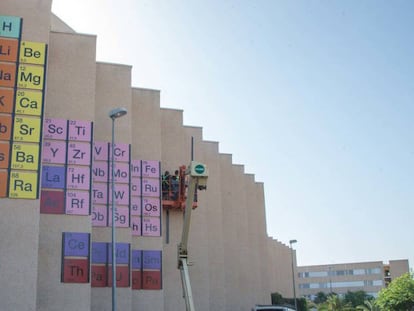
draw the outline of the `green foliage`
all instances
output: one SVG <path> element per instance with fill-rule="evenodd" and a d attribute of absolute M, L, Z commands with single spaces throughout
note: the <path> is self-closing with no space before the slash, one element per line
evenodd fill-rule
<path fill-rule="evenodd" d="M 314 298 L 314 303 L 319 304 L 326 302 L 327 298 L 328 298 L 326 294 L 323 292 L 318 292 L 316 295 L 315 300 Z"/>
<path fill-rule="evenodd" d="M 393 280 L 388 286 L 388 287 L 381 290 L 378 297 L 376 302 L 381 310 L 390 311 L 407 311 L 411 310 L 414 306 L 414 281 L 412 277 L 409 273 L 407 273 Z"/>
<path fill-rule="evenodd" d="M 351 311 L 356 310 L 348 303 L 346 303 L 344 299 L 342 299 L 337 295 L 330 295 L 325 302 L 319 305 L 318 310 L 319 311 Z"/>
<path fill-rule="evenodd" d="M 283 304 L 284 302 L 283 296 L 280 293 L 276 292 L 275 293 L 271 293 L 271 301 L 272 305 L 276 305 Z"/>
<path fill-rule="evenodd" d="M 381 311 L 379 307 L 379 306 L 376 305 L 375 300 L 371 299 L 364 302 L 364 304 L 357 306 L 356 310 L 359 311 Z"/>
<path fill-rule="evenodd" d="M 271 293 L 271 299 L 272 305 L 283 305 L 287 304 L 293 306 L 295 305 L 295 302 L 293 298 L 284 298 L 280 293 L 276 292 L 275 293 Z M 308 310 L 306 298 L 297 298 L 297 307 L 298 311 L 306 311 Z"/>
<path fill-rule="evenodd" d="M 360 305 L 363 305 L 365 301 L 370 299 L 372 297 L 369 295 L 364 291 L 360 290 L 361 291 L 354 291 L 356 292 L 349 291 L 345 294 L 344 301 L 344 302 L 349 304 L 354 308 Z"/>

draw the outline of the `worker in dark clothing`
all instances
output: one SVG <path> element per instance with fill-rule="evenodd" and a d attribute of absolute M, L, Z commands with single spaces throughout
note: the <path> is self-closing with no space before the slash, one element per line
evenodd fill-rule
<path fill-rule="evenodd" d="M 170 199 L 170 195 L 169 194 L 170 190 L 171 176 L 169 172 L 170 171 L 165 171 L 164 175 L 162 177 L 162 191 L 163 199 L 168 200 Z"/>
<path fill-rule="evenodd" d="M 173 200 L 177 200 L 178 199 L 179 185 L 179 172 L 177 169 L 171 179 L 171 187 L 173 198 Z"/>

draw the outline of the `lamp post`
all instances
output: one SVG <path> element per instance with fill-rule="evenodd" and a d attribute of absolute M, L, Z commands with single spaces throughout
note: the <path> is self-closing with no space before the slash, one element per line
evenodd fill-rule
<path fill-rule="evenodd" d="M 294 298 L 295 310 L 297 310 L 297 305 L 296 292 L 295 279 L 294 266 L 293 251 L 292 244 L 297 243 L 297 240 L 291 240 L 289 241 L 291 253 L 291 266 L 292 272 L 293 290 Z"/>
<path fill-rule="evenodd" d="M 111 242 L 112 248 L 112 311 L 116 311 L 116 237 L 115 214 L 115 167 L 114 163 L 115 163 L 114 159 L 115 155 L 114 148 L 115 150 L 115 120 L 127 114 L 127 110 L 124 108 L 115 108 L 109 112 L 109 116 L 112 120 L 112 131 L 111 154 L 111 173 L 112 177 L 111 184 L 112 206 L 112 244 Z"/>

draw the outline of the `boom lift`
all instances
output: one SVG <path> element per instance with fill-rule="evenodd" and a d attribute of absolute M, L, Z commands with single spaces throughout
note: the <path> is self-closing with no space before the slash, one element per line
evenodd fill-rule
<path fill-rule="evenodd" d="M 177 252 L 178 260 L 178 269 L 180 270 L 183 292 L 187 311 L 195 311 L 188 269 L 188 241 L 191 217 L 191 214 L 195 200 L 196 190 L 206 190 L 207 186 L 208 170 L 204 164 L 193 161 L 191 162 L 185 173 L 189 177 L 186 201 L 184 211 L 184 220 L 181 240 L 178 246 Z"/>

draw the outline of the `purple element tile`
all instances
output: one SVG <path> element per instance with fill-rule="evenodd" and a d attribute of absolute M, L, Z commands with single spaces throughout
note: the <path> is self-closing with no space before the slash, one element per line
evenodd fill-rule
<path fill-rule="evenodd" d="M 99 161 L 109 161 L 109 144 L 108 142 L 96 141 L 93 144 L 93 159 Z"/>
<path fill-rule="evenodd" d="M 42 162 L 44 163 L 61 164 L 66 164 L 66 141 L 46 140 L 43 141 L 42 158 Z"/>
<path fill-rule="evenodd" d="M 94 264 L 106 264 L 108 261 L 108 243 L 104 242 L 92 242 L 92 249 L 91 262 Z"/>
<path fill-rule="evenodd" d="M 95 182 L 108 182 L 109 180 L 108 172 L 109 172 L 108 162 L 102 161 L 94 161 L 93 164 L 92 174 L 94 183 Z"/>
<path fill-rule="evenodd" d="M 122 227 L 126 228 L 129 227 L 129 208 L 127 207 L 119 207 L 119 206 L 115 208 L 115 223 L 116 227 Z M 110 205 L 109 209 L 108 226 L 112 226 L 112 208 Z"/>
<path fill-rule="evenodd" d="M 45 139 L 66 140 L 67 138 L 67 120 L 63 119 L 53 119 L 47 118 L 44 120 L 43 127 L 43 136 Z"/>
<path fill-rule="evenodd" d="M 119 184 L 115 183 L 115 189 L 114 193 L 115 203 L 118 205 L 129 205 L 129 197 L 130 193 L 129 184 Z M 112 193 L 110 189 L 109 194 L 109 203 L 112 204 Z M 110 188 L 111 190 L 111 186 L 110 184 Z"/>
<path fill-rule="evenodd" d="M 159 180 L 160 176 L 160 162 L 158 161 L 143 160 L 142 163 L 142 177 L 158 178 Z"/>
<path fill-rule="evenodd" d="M 142 251 L 140 250 L 132 250 L 132 269 L 139 270 L 141 270 L 142 266 Z"/>
<path fill-rule="evenodd" d="M 107 204 L 108 202 L 108 184 L 106 183 L 93 183 L 92 190 L 92 202 L 96 204 Z"/>
<path fill-rule="evenodd" d="M 97 227 L 104 227 L 108 226 L 108 217 L 107 213 L 108 209 L 106 205 L 93 205 L 92 210 L 92 226 Z"/>
<path fill-rule="evenodd" d="M 69 123 L 68 140 L 75 141 L 82 141 L 91 142 L 92 138 L 92 122 L 88 121 L 70 120 L 69 119 Z"/>
<path fill-rule="evenodd" d="M 136 216 L 141 216 L 141 197 L 131 197 L 131 215 Z"/>
<path fill-rule="evenodd" d="M 138 217 L 134 216 L 136 217 L 131 217 L 131 222 L 132 236 L 142 236 L 141 227 L 142 229 L 141 221 L 141 217 Z"/>
<path fill-rule="evenodd" d="M 126 243 L 116 243 L 116 264 L 129 264 L 129 256 L 130 244 Z M 108 251 L 109 249 L 108 256 L 108 263 L 112 265 L 112 246 L 109 242 L 108 245 Z"/>
<path fill-rule="evenodd" d="M 142 220 L 142 235 L 145 236 L 161 236 L 161 227 L 160 218 L 158 217 L 143 217 Z"/>
<path fill-rule="evenodd" d="M 131 176 L 132 177 L 141 177 L 141 160 L 131 160 L 130 168 Z"/>
<path fill-rule="evenodd" d="M 69 142 L 68 145 L 67 163 L 69 164 L 84 165 L 90 166 L 91 164 L 91 145 L 90 143 L 78 142 Z"/>
<path fill-rule="evenodd" d="M 65 213 L 71 215 L 89 215 L 90 209 L 90 192 L 88 191 L 67 191 L 66 194 L 66 198 Z"/>
<path fill-rule="evenodd" d="M 114 154 L 114 161 L 117 162 L 130 162 L 130 144 L 115 143 Z M 110 143 L 110 152 L 109 161 L 111 161 L 112 157 L 111 158 L 112 152 L 112 146 Z"/>
<path fill-rule="evenodd" d="M 89 257 L 89 237 L 90 237 L 89 233 L 83 233 L 63 232 L 63 246 L 64 250 L 63 251 L 64 257 L 68 256 L 85 257 Z"/>
<path fill-rule="evenodd" d="M 143 256 L 142 260 L 143 264 L 143 270 L 161 270 L 162 255 L 161 251 L 153 250 L 144 250 L 143 252 Z"/>
<path fill-rule="evenodd" d="M 114 165 L 114 170 L 115 182 L 120 183 L 129 183 L 129 169 L 130 171 L 129 163 L 123 162 L 115 162 Z M 112 181 L 112 165 L 110 161 L 109 168 L 109 172 L 110 170 L 109 176 L 109 180 Z"/>
<path fill-rule="evenodd" d="M 69 166 L 67 167 L 66 176 L 66 187 L 67 189 L 90 190 L 91 187 L 90 168 L 86 166 Z"/>
<path fill-rule="evenodd" d="M 160 199 L 158 198 L 150 198 L 144 197 L 142 200 L 142 212 L 143 216 L 151 216 L 156 217 L 160 216 Z"/>
<path fill-rule="evenodd" d="M 139 178 L 131 178 L 131 196 L 141 196 L 141 179 Z"/>
<path fill-rule="evenodd" d="M 65 185 L 65 171 L 67 169 L 63 166 L 43 166 L 42 171 L 42 188 L 64 189 Z"/>
<path fill-rule="evenodd" d="M 142 196 L 160 197 L 160 180 L 158 179 L 143 178 L 142 181 Z"/>

